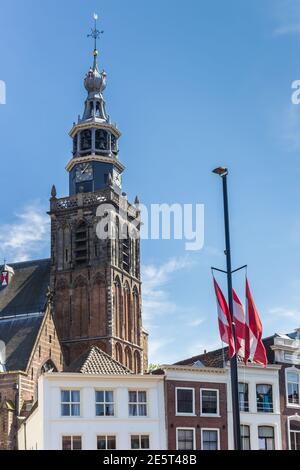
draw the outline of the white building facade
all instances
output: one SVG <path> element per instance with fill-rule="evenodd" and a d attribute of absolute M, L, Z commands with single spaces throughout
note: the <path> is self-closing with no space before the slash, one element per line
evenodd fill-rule
<path fill-rule="evenodd" d="M 159 376 L 145 375 L 94 375 L 78 373 L 49 373 L 39 378 L 38 391 L 38 405 L 22 425 L 18 434 L 19 450 L 107 450 L 152 449 L 159 450 L 166 449 L 166 433 L 164 399 L 164 378 Z"/>
<path fill-rule="evenodd" d="M 247 367 L 239 365 L 238 371 L 239 383 L 239 397 L 242 441 L 244 450 L 282 450 L 282 444 L 279 381 L 279 377 L 280 365 L 269 365 L 265 368 L 255 365 L 247 365 Z M 233 449 L 233 425 L 232 416 L 230 375 L 228 369 L 228 418 L 229 430 L 228 434 L 229 442 L 229 449 Z"/>

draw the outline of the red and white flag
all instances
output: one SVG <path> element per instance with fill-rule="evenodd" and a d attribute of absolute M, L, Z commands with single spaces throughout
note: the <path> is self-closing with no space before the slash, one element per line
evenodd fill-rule
<path fill-rule="evenodd" d="M 245 357 L 245 326 L 246 321 L 245 312 L 243 306 L 234 289 L 233 290 L 233 307 L 235 324 L 236 332 L 236 348 L 237 354 L 241 357 Z"/>
<path fill-rule="evenodd" d="M 228 345 L 229 349 L 229 357 L 230 359 L 234 356 L 235 352 L 235 348 L 232 329 L 232 325 L 231 318 L 228 306 L 223 294 L 220 288 L 215 279 L 214 280 L 214 285 L 216 296 L 217 301 L 218 317 L 219 328 L 221 340 Z"/>
<path fill-rule="evenodd" d="M 258 312 L 254 303 L 253 298 L 249 286 L 248 280 L 246 278 L 246 317 L 245 340 L 245 352 L 244 361 L 246 365 L 249 359 L 250 361 L 266 366 L 267 364 L 266 351 L 262 341 L 262 324 Z"/>

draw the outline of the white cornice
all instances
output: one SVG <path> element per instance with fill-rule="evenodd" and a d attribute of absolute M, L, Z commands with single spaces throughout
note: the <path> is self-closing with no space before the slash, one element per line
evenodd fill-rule
<path fill-rule="evenodd" d="M 117 167 L 120 172 L 124 172 L 125 168 L 120 162 L 120 161 L 113 157 L 109 157 L 94 155 L 88 155 L 90 156 L 78 157 L 72 158 L 68 163 L 65 168 L 69 173 L 74 167 L 76 165 L 81 163 L 92 162 L 94 161 L 104 163 L 108 163 L 112 164 Z"/>
<path fill-rule="evenodd" d="M 120 138 L 122 134 L 121 133 L 113 124 L 109 124 L 104 122 L 90 121 L 85 121 L 85 122 L 77 124 L 75 124 L 69 133 L 70 137 L 73 138 L 77 132 L 81 130 L 93 128 L 104 129 L 110 130 L 117 138 Z"/>

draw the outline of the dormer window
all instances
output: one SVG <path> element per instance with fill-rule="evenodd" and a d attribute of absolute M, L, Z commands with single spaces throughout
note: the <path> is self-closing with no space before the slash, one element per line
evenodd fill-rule
<path fill-rule="evenodd" d="M 288 405 L 300 405 L 299 395 L 300 377 L 300 371 L 288 371 L 286 375 L 287 400 Z"/>

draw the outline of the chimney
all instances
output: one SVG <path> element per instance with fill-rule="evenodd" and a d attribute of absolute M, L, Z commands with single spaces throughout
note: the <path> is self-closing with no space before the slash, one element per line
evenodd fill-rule
<path fill-rule="evenodd" d="M 7 287 L 10 283 L 15 273 L 12 267 L 6 264 L 2 267 L 2 268 L 0 280 L 0 286 L 3 287 Z"/>

